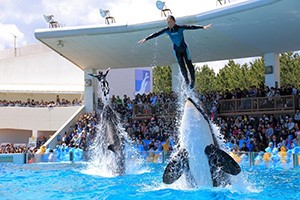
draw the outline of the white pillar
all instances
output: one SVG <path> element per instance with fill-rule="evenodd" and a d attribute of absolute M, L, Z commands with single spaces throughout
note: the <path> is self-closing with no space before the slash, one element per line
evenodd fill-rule
<path fill-rule="evenodd" d="M 35 140 L 38 138 L 38 131 L 36 130 L 32 130 L 32 135 Z"/>
<path fill-rule="evenodd" d="M 275 87 L 277 81 L 277 86 L 280 87 L 280 67 L 279 54 L 277 53 L 273 53 L 267 53 L 264 55 L 265 73 L 265 85 L 271 87 Z"/>
<path fill-rule="evenodd" d="M 173 63 L 171 67 L 172 71 L 172 91 L 179 93 L 181 89 L 182 75 L 181 75 L 178 63 Z"/>
<path fill-rule="evenodd" d="M 94 95 L 95 97 L 94 90 L 94 85 L 96 84 L 93 84 L 94 80 L 92 79 L 95 79 L 87 74 L 88 73 L 93 73 L 94 70 L 92 69 L 85 69 L 84 72 L 85 85 L 84 94 L 84 99 L 85 111 L 88 112 L 93 112 L 94 108 Z"/>
<path fill-rule="evenodd" d="M 28 142 L 28 146 L 32 147 L 36 147 L 37 145 L 38 131 L 36 130 L 32 130 L 32 135 L 29 139 Z"/>

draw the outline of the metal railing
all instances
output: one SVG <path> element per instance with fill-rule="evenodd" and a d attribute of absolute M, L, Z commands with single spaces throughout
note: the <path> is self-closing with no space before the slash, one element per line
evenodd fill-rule
<path fill-rule="evenodd" d="M 270 153 L 262 152 L 264 153 L 256 152 L 251 152 L 235 153 L 229 152 L 229 153 L 239 165 L 244 166 L 263 166 L 269 168 L 276 167 L 289 168 L 293 168 L 300 167 L 300 152 L 294 153 L 286 153 L 286 155 L 282 154 L 278 154 L 274 155 Z M 0 163 L 10 163 L 27 164 L 43 162 L 49 162 L 50 153 L 38 154 L 30 154 L 0 154 Z M 144 151 L 140 153 L 141 157 L 147 162 L 152 163 L 167 163 L 170 158 L 171 151 L 165 152 L 167 151 L 158 151 L 160 152 L 152 151 Z M 79 161 L 87 161 L 86 157 L 84 152 L 81 160 L 72 159 L 75 158 L 70 155 L 68 160 L 61 160 L 64 161 L 76 162 Z"/>
<path fill-rule="evenodd" d="M 278 113 L 276 114 L 283 113 L 294 112 L 296 107 L 297 109 L 299 106 L 299 96 L 297 95 L 287 95 L 289 96 L 267 97 L 258 97 L 254 98 L 252 97 L 239 99 L 221 100 L 220 101 L 220 115 L 233 115 L 239 113 L 249 114 L 254 113 Z"/>
<path fill-rule="evenodd" d="M 134 105 L 133 108 L 133 118 L 137 119 L 150 118 L 154 114 L 163 117 L 174 117 L 176 114 L 176 104 L 174 103 L 165 103 L 163 104 L 158 104 L 154 105 L 146 104 Z"/>
<path fill-rule="evenodd" d="M 281 114 L 281 113 L 285 114 L 294 113 L 295 109 L 300 108 L 300 100 L 299 95 L 286 95 L 288 96 L 268 97 L 251 97 L 238 99 L 222 100 L 219 101 L 220 106 L 220 110 L 219 115 L 221 116 L 225 116 L 241 114 L 273 114 L 271 113 L 277 114 Z M 154 106 L 147 104 L 133 105 L 133 118 L 138 119 L 145 119 L 150 118 L 154 114 L 165 117 L 174 117 L 176 114 L 176 103 L 168 103 L 164 104 L 159 104 Z"/>

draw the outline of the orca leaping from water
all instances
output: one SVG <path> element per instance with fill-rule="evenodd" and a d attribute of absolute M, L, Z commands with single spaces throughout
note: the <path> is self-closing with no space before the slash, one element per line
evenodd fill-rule
<path fill-rule="evenodd" d="M 99 134 L 100 134 L 94 142 L 94 148 L 96 148 L 92 151 L 96 154 L 103 151 L 103 154 L 100 162 L 106 162 L 105 159 L 112 158 L 108 168 L 111 170 L 112 174 L 116 176 L 125 174 L 125 136 L 119 126 L 119 121 L 120 123 L 119 117 L 115 111 L 111 107 L 108 103 L 104 107 L 102 112 L 100 121 Z"/>
<path fill-rule="evenodd" d="M 187 178 L 190 184 L 195 187 L 204 186 L 215 186 L 213 187 L 224 186 L 230 184 L 229 174 L 234 175 L 239 174 L 241 170 L 239 165 L 235 162 L 233 158 L 224 151 L 220 149 L 219 145 L 211 127 L 211 123 L 202 108 L 196 105 L 192 99 L 188 98 L 185 105 L 180 128 L 179 145 L 178 151 L 173 155 L 166 167 L 163 176 L 163 182 L 167 184 L 172 184 L 184 174 Z"/>

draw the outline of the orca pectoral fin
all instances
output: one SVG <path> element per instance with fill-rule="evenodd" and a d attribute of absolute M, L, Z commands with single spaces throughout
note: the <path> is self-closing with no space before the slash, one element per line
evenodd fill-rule
<path fill-rule="evenodd" d="M 116 153 L 115 146 L 112 144 L 108 146 L 108 150 L 112 151 L 112 152 Z"/>
<path fill-rule="evenodd" d="M 238 175 L 241 171 L 241 169 L 238 163 L 228 154 L 224 151 L 220 149 L 217 149 L 216 153 L 218 157 L 218 159 L 221 165 L 223 171 L 229 174 L 234 175 Z"/>
<path fill-rule="evenodd" d="M 164 171 L 163 178 L 163 182 L 166 184 L 171 184 L 178 180 L 185 171 L 188 170 L 188 153 L 185 149 L 181 149 L 173 156 L 166 167 Z"/>
<path fill-rule="evenodd" d="M 207 155 L 209 159 L 210 164 L 214 164 L 221 168 L 222 170 L 223 171 L 229 174 L 234 175 L 238 175 L 241 171 L 241 169 L 238 163 L 228 154 L 224 151 L 218 148 L 217 149 L 214 145 L 210 145 L 205 148 L 205 152 Z"/>

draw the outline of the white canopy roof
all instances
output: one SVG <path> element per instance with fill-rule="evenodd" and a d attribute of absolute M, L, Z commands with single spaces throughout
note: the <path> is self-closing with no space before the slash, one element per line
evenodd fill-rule
<path fill-rule="evenodd" d="M 277 53 L 291 51 L 295 51 L 300 49 L 300 40 L 296 38 L 300 35 L 300 0 L 253 0 L 224 7 L 211 11 L 190 16 L 177 18 L 177 24 L 195 24 L 204 25 L 212 23 L 213 28 L 205 30 L 197 30 L 185 31 L 185 39 L 190 48 L 193 62 L 201 62 L 258 56 L 262 56 L 266 53 L 275 52 Z M 137 41 L 166 26 L 164 20 L 138 24 L 116 25 L 104 25 L 72 27 L 67 27 L 48 29 L 39 29 L 35 31 L 35 37 L 42 42 L 61 55 L 69 60 L 82 69 L 93 68 L 118 68 L 139 67 L 159 65 L 169 65 L 175 62 L 171 42 L 167 35 L 160 36 L 141 45 L 137 44 Z M 60 40 L 63 45 L 58 45 Z"/>

